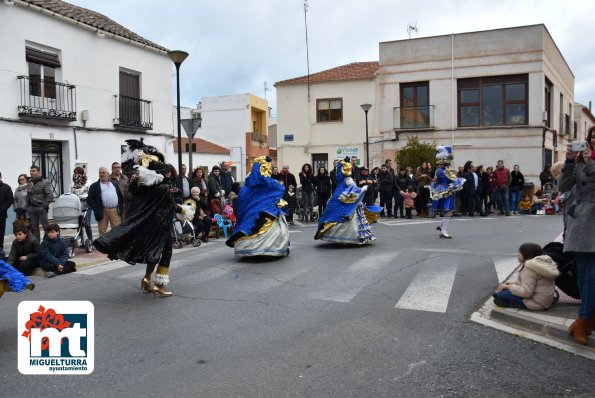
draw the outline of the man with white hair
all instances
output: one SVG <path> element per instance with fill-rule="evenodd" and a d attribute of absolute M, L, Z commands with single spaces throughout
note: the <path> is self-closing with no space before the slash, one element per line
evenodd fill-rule
<path fill-rule="evenodd" d="M 105 167 L 100 167 L 99 172 L 99 180 L 89 186 L 88 204 L 92 209 L 98 224 L 99 235 L 102 236 L 107 233 L 108 223 L 112 230 L 122 222 L 121 215 L 124 209 L 124 202 L 122 194 L 117 183 L 110 179 L 109 170 Z"/>

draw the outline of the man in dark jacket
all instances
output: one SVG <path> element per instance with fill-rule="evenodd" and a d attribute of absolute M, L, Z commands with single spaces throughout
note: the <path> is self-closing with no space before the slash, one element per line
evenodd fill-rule
<path fill-rule="evenodd" d="M 364 197 L 363 202 L 366 206 L 374 205 L 375 189 L 376 182 L 374 178 L 370 175 L 366 167 L 362 166 L 359 170 L 359 177 L 355 180 L 358 187 L 362 188 L 365 186 L 367 190 Z"/>
<path fill-rule="evenodd" d="M 285 165 L 282 166 L 282 171 L 280 172 L 281 176 L 281 180 L 285 187 L 285 192 L 287 193 L 289 185 L 290 186 L 297 187 L 297 182 L 295 176 L 290 172 L 289 171 L 289 166 L 285 164 Z"/>
<path fill-rule="evenodd" d="M 7 211 L 12 205 L 14 201 L 13 192 L 10 186 L 2 182 L 2 175 L 0 171 L 0 259 L 4 259 L 5 255 L 3 248 L 5 231 L 7 215 Z"/>
<path fill-rule="evenodd" d="M 394 176 L 388 168 L 388 166 L 385 162 L 385 164 L 381 165 L 381 169 L 378 178 L 378 183 L 380 192 L 380 205 L 383 209 L 380 213 L 380 217 L 385 217 L 385 212 L 384 207 L 386 207 L 386 216 L 390 218 L 392 217 L 392 204 L 393 192 Z"/>
<path fill-rule="evenodd" d="M 108 223 L 112 230 L 122 222 L 120 215 L 124 212 L 124 202 L 122 194 L 117 183 L 113 180 L 111 180 L 107 168 L 101 167 L 99 170 L 99 180 L 94 183 L 90 186 L 87 200 L 88 204 L 92 209 L 98 224 L 99 235 L 102 236 L 107 233 Z"/>
<path fill-rule="evenodd" d="M 407 192 L 407 189 L 411 186 L 413 186 L 412 180 L 410 178 L 407 174 L 407 170 L 405 168 L 401 168 L 398 174 L 394 176 L 393 194 L 395 198 L 394 213 L 394 217 L 397 218 L 397 208 L 400 214 L 400 218 L 405 218 L 404 211 L 404 198 L 400 194 L 400 192 Z"/>
<path fill-rule="evenodd" d="M 43 178 L 38 166 L 33 165 L 30 169 L 30 173 L 31 177 L 29 181 L 27 199 L 28 203 L 27 208 L 27 213 L 31 223 L 31 233 L 40 241 L 40 234 L 39 225 L 42 224 L 44 228 L 48 225 L 48 211 L 50 203 L 53 201 L 53 190 L 49 182 Z"/>
<path fill-rule="evenodd" d="M 222 188 L 225 192 L 225 198 L 228 198 L 231 191 L 232 185 L 234 181 L 231 171 L 231 168 L 228 162 L 222 162 L 220 176 L 219 176 Z"/>
<path fill-rule="evenodd" d="M 35 269 L 39 267 L 40 245 L 39 241 L 30 233 L 25 225 L 19 224 L 14 227 L 14 232 L 15 238 L 12 244 L 10 252 L 6 262 L 11 265 L 25 275 L 31 275 Z"/>

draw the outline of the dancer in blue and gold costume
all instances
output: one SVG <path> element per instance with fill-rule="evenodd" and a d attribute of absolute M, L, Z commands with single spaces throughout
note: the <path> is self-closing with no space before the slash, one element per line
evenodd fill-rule
<path fill-rule="evenodd" d="M 337 187 L 320 218 L 318 229 L 314 238 L 329 242 L 361 245 L 370 243 L 376 239 L 369 225 L 376 221 L 381 210 L 379 206 L 366 206 L 362 203 L 366 190 L 358 187 L 350 176 L 352 171 L 349 157 L 337 163 Z"/>
<path fill-rule="evenodd" d="M 435 229 L 440 230 L 440 238 L 444 238 L 448 239 L 453 238 L 447 232 L 447 226 L 454 211 L 455 203 L 455 193 L 463 188 L 465 178 L 458 178 L 454 169 L 450 168 L 453 158 L 451 147 L 443 146 L 439 146 L 436 151 L 436 164 L 439 166 L 436 172 L 435 181 L 431 184 L 430 188 L 432 200 L 432 209 L 434 213 L 439 212 L 443 213 L 442 224 Z"/>
<path fill-rule="evenodd" d="M 256 158 L 250 174 L 246 179 L 244 187 L 239 192 L 237 214 L 236 212 L 237 223 L 231 236 L 225 243 L 235 249 L 235 254 L 239 256 L 287 256 L 289 252 L 289 230 L 285 215 L 281 208 L 286 204 L 282 198 L 285 191 L 284 187 L 271 177 L 272 168 L 270 156 Z"/>
<path fill-rule="evenodd" d="M 0 297 L 6 292 L 12 291 L 13 292 L 21 292 L 27 289 L 29 290 L 33 290 L 35 286 L 32 282 L 19 271 L 4 261 L 0 260 Z"/>

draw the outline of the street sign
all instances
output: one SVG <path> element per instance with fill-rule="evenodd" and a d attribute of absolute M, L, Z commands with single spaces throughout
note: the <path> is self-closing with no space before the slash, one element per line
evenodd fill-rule
<path fill-rule="evenodd" d="M 196 119 L 182 119 L 181 122 L 183 128 L 188 136 L 189 137 L 193 136 L 201 125 L 202 120 L 203 119 L 200 118 Z"/>
<path fill-rule="evenodd" d="M 284 137 L 284 141 L 294 141 L 294 137 L 293 134 L 285 134 Z"/>

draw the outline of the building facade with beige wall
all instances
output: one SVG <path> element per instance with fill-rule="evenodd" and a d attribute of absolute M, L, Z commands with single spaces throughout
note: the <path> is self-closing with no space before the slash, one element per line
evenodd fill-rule
<path fill-rule="evenodd" d="M 589 129 L 595 125 L 595 118 L 591 110 L 591 101 L 587 107 L 579 103 L 574 103 L 574 139 L 579 140 L 586 140 L 587 133 Z"/>
<path fill-rule="evenodd" d="M 331 148 L 349 145 L 363 149 L 366 143 L 364 114 L 359 105 L 367 102 L 373 105 L 368 114 L 370 165 L 379 165 L 386 158 L 398 158 L 398 151 L 406 145 L 408 137 L 417 136 L 421 141 L 453 146 L 456 164 L 472 159 L 476 164 L 495 165 L 498 159 L 503 159 L 508 167 L 518 163 L 528 180 L 537 181 L 543 166 L 563 158 L 565 145 L 571 139 L 574 115 L 574 76 L 545 26 L 534 25 L 520 27 L 379 43 L 378 67 L 359 80 L 330 79 L 332 69 L 310 76 L 310 101 L 307 95 L 308 85 L 304 77 L 277 82 L 278 136 L 279 161 L 297 166 L 312 159 L 316 153 L 329 152 Z M 318 100 L 327 98 L 341 99 L 344 105 L 343 120 L 320 123 L 316 118 Z M 283 142 L 284 134 L 293 134 L 293 142 Z M 311 79 L 318 74 L 322 79 Z"/>

